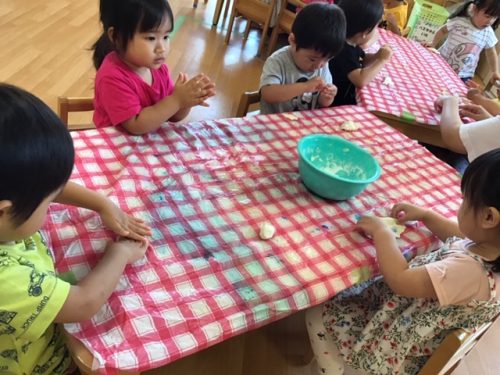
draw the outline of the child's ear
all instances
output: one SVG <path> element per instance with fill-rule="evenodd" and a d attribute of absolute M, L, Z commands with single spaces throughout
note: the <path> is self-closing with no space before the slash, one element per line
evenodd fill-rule
<path fill-rule="evenodd" d="M 500 214 L 499 210 L 494 207 L 487 207 L 484 212 L 483 214 L 482 227 L 485 229 L 491 229 L 499 226 L 500 224 Z"/>
<path fill-rule="evenodd" d="M 110 41 L 113 43 L 115 42 L 114 33 L 114 27 L 109 27 L 107 30 L 107 35 Z"/>
<path fill-rule="evenodd" d="M 294 34 L 292 33 L 290 33 L 288 39 L 289 44 L 294 47 L 296 46 L 296 39 Z"/>
<path fill-rule="evenodd" d="M 10 209 L 12 206 L 12 202 L 9 200 L 1 200 L 0 203 L 0 220 L 6 218 Z"/>

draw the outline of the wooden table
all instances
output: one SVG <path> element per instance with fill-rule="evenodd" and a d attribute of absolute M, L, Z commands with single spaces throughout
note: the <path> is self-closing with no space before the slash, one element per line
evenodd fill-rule
<path fill-rule="evenodd" d="M 383 29 L 379 29 L 379 39 L 368 51 L 375 52 L 382 44 L 389 44 L 393 50 L 392 58 L 383 68 L 372 82 L 357 92 L 357 98 L 358 104 L 364 107 L 388 124 L 413 139 L 434 145 L 444 147 L 439 128 L 440 116 L 434 109 L 434 102 L 437 97 L 444 93 L 456 95 L 465 95 L 467 89 L 465 85 L 441 56 L 423 47 L 419 43 L 399 36 Z"/>
<path fill-rule="evenodd" d="M 126 135 L 114 127 L 72 133 L 76 151 L 76 162 L 72 180 L 104 193 L 128 211 L 145 219 L 153 228 L 152 245 L 144 259 L 127 268 L 111 298 L 91 320 L 64 326 L 70 334 L 84 343 L 108 374 L 120 370 L 143 371 L 158 367 L 232 337 L 259 327 L 325 301 L 341 291 L 378 273 L 373 243 L 355 230 L 357 215 L 365 213 L 387 215 L 393 204 L 403 200 L 430 207 L 449 217 L 454 216 L 460 202 L 459 177 L 452 169 L 432 156 L 427 150 L 382 122 L 361 107 L 349 106 L 306 112 L 165 125 L 156 132 L 141 136 Z M 311 194 L 300 181 L 296 148 L 299 138 L 312 133 L 338 134 L 364 147 L 377 158 L 383 170 L 382 177 L 353 199 L 341 202 L 328 201 Z M 52 204 L 44 231 L 60 272 L 72 271 L 79 280 L 98 262 L 111 233 L 103 228 L 98 217 L 90 211 Z M 440 242 L 424 228 L 408 227 L 397 243 L 408 257 L 436 248 Z M 276 235 L 269 241 L 259 240 L 258 230 L 265 221 L 276 227 Z M 343 132 L 339 126 L 349 118 L 363 126 L 355 132 Z"/>

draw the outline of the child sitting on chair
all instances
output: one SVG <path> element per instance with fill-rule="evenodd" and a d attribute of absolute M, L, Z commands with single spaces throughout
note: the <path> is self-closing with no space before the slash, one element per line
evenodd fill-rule
<path fill-rule="evenodd" d="M 297 14 L 288 39 L 290 44 L 273 53 L 265 62 L 260 81 L 261 105 L 261 113 L 266 114 L 315 109 L 330 106 L 336 93 L 336 88 L 332 83 L 332 78 L 328 69 L 328 60 L 334 56 L 341 49 L 345 39 L 345 18 L 341 10 L 335 5 L 320 3 L 315 3 L 306 6 Z"/>
<path fill-rule="evenodd" d="M 144 257 L 148 242 L 143 236 L 150 234 L 150 230 L 142 221 L 127 215 L 106 197 L 68 181 L 73 168 L 74 151 L 71 137 L 59 118 L 42 101 L 21 89 L 5 84 L 0 84 L 0 173 L 2 180 L 0 191 L 0 321 L 1 325 L 0 346 L 0 372 L 5 374 L 31 374 L 62 375 L 70 372 L 71 359 L 63 341 L 61 326 L 53 323 L 78 322 L 89 319 L 100 309 L 115 288 L 126 265 Z M 39 232 L 51 202 L 65 203 L 93 210 L 99 213 L 104 224 L 118 235 L 129 237 L 109 242 L 99 264 L 74 286 L 57 277 L 51 254 Z"/>
<path fill-rule="evenodd" d="M 338 92 L 333 103 L 334 106 L 356 104 L 356 88 L 360 88 L 370 83 L 390 58 L 392 54 L 392 49 L 387 45 L 382 46 L 375 54 L 366 54 L 360 46 L 371 40 L 377 31 L 377 26 L 381 21 L 384 10 L 383 5 L 381 0 L 341 0 L 338 5 L 344 12 L 347 24 L 346 33 L 346 40 L 343 48 L 340 53 L 330 61 L 329 66 L 333 79 L 333 83 L 337 86 Z"/>
<path fill-rule="evenodd" d="M 500 302 L 495 299 L 495 278 L 492 272 L 498 272 L 500 264 L 500 171 L 500 149 L 495 149 L 476 158 L 466 170 L 461 185 L 463 200 L 458 212 L 457 221 L 450 220 L 428 208 L 422 208 L 406 203 L 395 204 L 390 215 L 402 223 L 418 220 L 444 242 L 442 247 L 427 254 L 418 256 L 408 262 L 402 254 L 392 230 L 379 217 L 369 216 L 362 217 L 356 226 L 373 240 L 381 276 L 350 288 L 340 293 L 324 304 L 309 310 L 306 316 L 307 327 L 315 356 L 322 374 L 342 374 L 344 363 L 371 374 L 416 374 L 451 329 L 474 328 L 491 321 L 500 313 Z"/>
<path fill-rule="evenodd" d="M 384 8 L 384 13 L 383 20 L 380 26 L 385 28 L 390 31 L 398 35 L 402 35 L 405 29 L 408 17 L 408 3 L 404 0 L 383 0 Z"/>

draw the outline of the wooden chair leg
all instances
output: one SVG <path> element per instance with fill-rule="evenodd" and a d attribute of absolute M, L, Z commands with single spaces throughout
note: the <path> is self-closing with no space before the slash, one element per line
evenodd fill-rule
<path fill-rule="evenodd" d="M 233 26 L 236 15 L 236 11 L 233 4 L 233 8 L 231 13 L 230 20 L 228 27 L 227 34 L 226 33 L 225 43 L 228 44 L 231 36 Z"/>
<path fill-rule="evenodd" d="M 231 0 L 227 0 L 226 3 L 223 18 L 224 16 L 224 20 L 226 18 L 229 11 L 230 7 Z M 235 1 L 237 0 L 233 0 Z"/>
<path fill-rule="evenodd" d="M 250 30 L 252 22 L 251 20 L 247 20 L 246 29 L 245 27 L 244 38 L 242 39 L 247 40 L 248 38 L 248 37 Z"/>
<path fill-rule="evenodd" d="M 225 0 L 217 0 L 213 20 L 212 22 L 213 26 L 217 26 L 218 23 L 220 18 L 220 15 L 222 11 L 223 4 Z M 228 5 L 230 1 L 231 0 L 226 0 L 226 12 L 227 10 Z M 226 17 L 226 15 L 223 16 Z"/>
<path fill-rule="evenodd" d="M 267 52 L 266 56 L 262 56 L 260 57 L 266 58 L 266 57 L 271 55 L 273 52 L 276 46 L 278 37 L 279 37 L 280 30 L 278 25 L 276 25 L 273 30 L 269 41 Z"/>
<path fill-rule="evenodd" d="M 264 25 L 262 32 L 261 38 L 258 49 L 258 55 L 261 56 L 262 56 L 263 50 L 264 50 L 265 42 L 267 38 L 267 35 L 269 28 L 270 21 L 268 19 Z"/>

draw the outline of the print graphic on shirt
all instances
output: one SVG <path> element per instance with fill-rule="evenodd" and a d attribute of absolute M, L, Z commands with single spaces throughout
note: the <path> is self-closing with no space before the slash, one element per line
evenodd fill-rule
<path fill-rule="evenodd" d="M 30 282 L 28 288 L 28 295 L 31 296 L 37 297 L 41 295 L 42 293 L 42 289 L 41 285 L 43 282 L 46 276 L 46 274 L 36 272 L 35 270 L 32 270 L 30 274 Z"/>
<path fill-rule="evenodd" d="M 465 70 L 469 70 L 474 71 L 476 66 L 478 57 L 482 49 L 477 45 L 473 43 L 462 43 L 457 45 L 451 53 L 449 57 L 448 62 L 452 68 L 456 71 Z"/>
<path fill-rule="evenodd" d="M 18 360 L 17 351 L 13 349 L 8 349 L 10 350 L 6 350 L 0 353 L 0 356 L 6 359 L 8 359 L 18 362 Z"/>
<path fill-rule="evenodd" d="M 292 98 L 293 111 L 311 110 L 313 107 L 313 96 L 318 94 L 317 93 L 307 92 L 306 92 L 301 95 L 296 97 Z M 306 82 L 309 80 L 303 76 L 296 81 L 296 83 L 301 83 Z"/>
<path fill-rule="evenodd" d="M 36 244 L 32 237 L 29 238 L 25 240 L 24 241 L 25 248 L 24 251 L 33 251 L 37 250 Z"/>
<path fill-rule="evenodd" d="M 4 310 L 0 310 L 0 336 L 5 334 L 9 335 L 14 333 L 17 330 L 9 324 L 17 314 L 17 312 L 8 311 Z"/>

